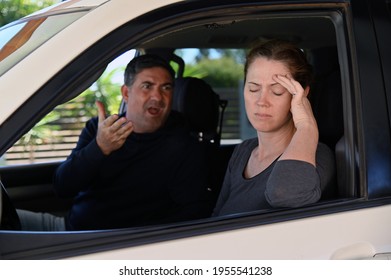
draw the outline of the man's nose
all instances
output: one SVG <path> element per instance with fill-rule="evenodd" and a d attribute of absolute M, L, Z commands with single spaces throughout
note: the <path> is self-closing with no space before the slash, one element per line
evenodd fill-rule
<path fill-rule="evenodd" d="M 159 87 L 155 87 L 151 92 L 151 99 L 157 100 L 161 100 L 162 98 L 162 91 Z"/>

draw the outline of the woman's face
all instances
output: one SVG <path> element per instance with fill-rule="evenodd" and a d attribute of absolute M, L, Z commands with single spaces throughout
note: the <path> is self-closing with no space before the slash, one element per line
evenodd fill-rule
<path fill-rule="evenodd" d="M 259 132 L 274 132 L 291 123 L 292 121 L 292 117 L 290 111 L 292 98 L 290 93 L 281 85 L 273 80 L 273 76 L 278 75 L 291 75 L 291 73 L 283 62 L 272 60 L 262 57 L 258 57 L 250 64 L 247 70 L 246 82 L 244 88 L 244 94 L 245 106 L 248 118 L 253 127 Z"/>

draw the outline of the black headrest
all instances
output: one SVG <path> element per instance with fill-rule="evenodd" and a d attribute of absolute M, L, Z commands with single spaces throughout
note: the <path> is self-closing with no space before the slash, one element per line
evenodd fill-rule
<path fill-rule="evenodd" d="M 326 144 L 331 148 L 334 149 L 337 142 L 343 134 L 344 129 L 343 118 L 342 88 L 337 49 L 334 47 L 324 48 L 312 52 L 312 55 L 310 60 L 315 70 L 315 81 L 311 89 L 311 93 L 309 97 L 318 124 L 320 141 Z"/>
<path fill-rule="evenodd" d="M 339 69 L 338 52 L 336 47 L 322 47 L 324 48 L 320 48 L 312 50 L 310 55 L 309 60 L 311 64 L 314 68 L 315 74 L 318 77 L 326 75 Z"/>
<path fill-rule="evenodd" d="M 201 79 L 192 77 L 187 77 L 183 78 L 177 78 L 175 82 L 175 86 L 172 109 L 180 112 L 184 114 L 192 130 L 198 133 L 202 132 L 204 136 L 210 140 L 215 138 L 218 133 L 219 109 L 219 97 L 213 90 L 210 85 Z"/>

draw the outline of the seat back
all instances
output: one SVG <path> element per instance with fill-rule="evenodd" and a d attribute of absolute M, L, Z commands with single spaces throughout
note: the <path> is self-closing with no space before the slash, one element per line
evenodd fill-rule
<path fill-rule="evenodd" d="M 331 189 L 325 190 L 322 195 L 322 199 L 327 199 L 335 197 L 341 194 L 341 188 L 345 188 L 341 183 L 341 179 L 344 175 L 339 170 L 340 164 L 338 159 L 341 151 L 339 146 L 336 152 L 336 146 L 339 140 L 343 137 L 344 129 L 342 90 L 341 77 L 337 51 L 336 47 L 322 48 L 312 52 L 310 59 L 315 71 L 315 81 L 311 89 L 311 92 L 309 97 L 319 130 L 319 141 L 328 145 L 331 149 L 338 154 L 335 171 L 336 175 L 335 182 Z"/>
<path fill-rule="evenodd" d="M 210 85 L 201 79 L 192 77 L 178 77 L 175 82 L 175 86 L 172 109 L 183 113 L 190 127 L 193 134 L 197 137 L 199 141 L 219 145 L 221 138 L 221 126 L 224 110 L 227 103 L 225 100 L 220 100 L 219 95 L 214 92 Z"/>
<path fill-rule="evenodd" d="M 343 113 L 342 92 L 341 77 L 338 59 L 337 49 L 334 47 L 328 47 L 316 50 L 312 53 L 311 62 L 315 69 L 315 81 L 309 97 L 319 129 L 319 137 L 320 141 L 328 145 L 333 151 L 336 144 L 342 136 L 344 131 Z"/>
<path fill-rule="evenodd" d="M 210 192 L 213 206 L 217 198 L 220 191 L 223 180 L 228 159 L 224 158 L 224 153 L 220 146 L 222 123 L 224 111 L 227 104 L 227 100 L 221 100 L 218 94 L 213 90 L 211 86 L 201 79 L 192 77 L 178 77 L 175 82 L 175 86 L 172 109 L 181 112 L 189 125 L 192 135 L 197 138 L 204 151 L 207 162 L 208 178 L 208 189 Z"/>

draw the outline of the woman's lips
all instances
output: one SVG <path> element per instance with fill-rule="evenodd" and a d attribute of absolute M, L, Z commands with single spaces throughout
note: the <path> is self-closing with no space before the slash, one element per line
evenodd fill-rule
<path fill-rule="evenodd" d="M 268 114 L 262 113 L 255 113 L 255 116 L 260 119 L 264 119 L 271 118 L 272 116 Z"/>

